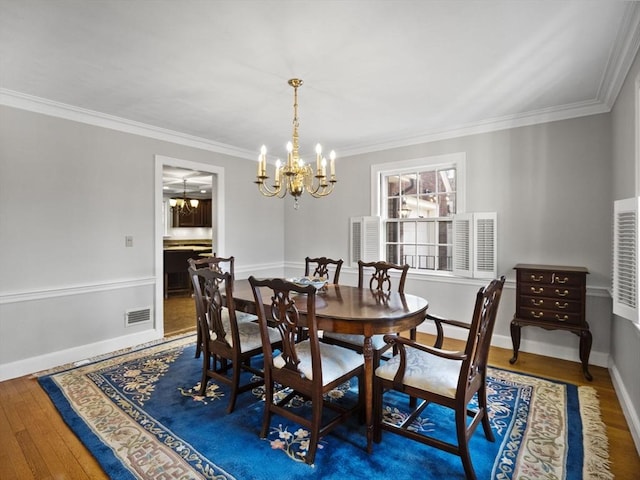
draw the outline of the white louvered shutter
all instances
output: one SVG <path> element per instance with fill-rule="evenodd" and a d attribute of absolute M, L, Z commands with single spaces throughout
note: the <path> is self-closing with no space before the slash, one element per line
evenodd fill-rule
<path fill-rule="evenodd" d="M 473 274 L 474 278 L 487 278 L 492 279 L 497 277 L 497 247 L 496 243 L 497 237 L 497 214 L 493 212 L 491 213 L 473 213 L 474 227 L 474 248 L 473 261 L 474 269 Z"/>
<path fill-rule="evenodd" d="M 486 213 L 460 213 L 455 215 L 453 221 L 453 237 L 454 241 L 453 252 L 453 273 L 458 276 L 478 278 L 496 278 L 497 274 L 497 215 L 494 211 Z"/>
<path fill-rule="evenodd" d="M 638 285 L 638 198 L 631 198 L 614 202 L 614 219 L 613 272 L 613 313 L 638 323 L 637 291 Z"/>
<path fill-rule="evenodd" d="M 473 273 L 473 255 L 472 242 L 473 220 L 473 215 L 468 213 L 459 213 L 454 216 L 453 223 L 453 271 L 454 275 L 466 277 L 472 277 Z"/>
<path fill-rule="evenodd" d="M 364 217 L 354 217 L 350 218 L 350 259 L 351 265 L 355 265 L 360 260 L 367 262 L 380 260 L 380 217 L 366 216 Z"/>

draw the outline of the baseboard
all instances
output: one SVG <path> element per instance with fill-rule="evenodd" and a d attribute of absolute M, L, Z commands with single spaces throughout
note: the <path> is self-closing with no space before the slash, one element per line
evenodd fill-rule
<path fill-rule="evenodd" d="M 638 454 L 640 454 L 640 420 L 638 416 L 638 412 L 634 409 L 633 404 L 617 369 L 615 363 L 611 362 L 609 369 L 613 385 L 631 434 Z"/>
<path fill-rule="evenodd" d="M 0 365 L 0 381 L 7 380 L 40 371 L 75 362 L 80 362 L 87 359 L 119 350 L 159 339 L 163 336 L 161 330 L 151 329 L 145 331 L 89 344 L 49 353 L 44 355 L 23 359 Z"/>
<path fill-rule="evenodd" d="M 579 353 L 578 344 L 574 347 L 568 346 L 555 345 L 541 342 L 522 339 L 519 351 L 524 352 L 532 353 L 575 362 L 579 362 Z M 609 354 L 592 350 L 589 359 L 589 364 L 598 366 L 608 368 L 609 364 Z M 512 341 L 510 336 L 493 334 L 491 344 L 493 346 L 512 350 L 513 346 Z M 447 336 L 460 340 L 466 340 L 467 331 L 459 328 L 452 327 L 447 329 Z M 426 323 L 426 322 L 418 327 L 418 331 L 434 335 L 436 335 L 436 330 L 435 325 Z"/>

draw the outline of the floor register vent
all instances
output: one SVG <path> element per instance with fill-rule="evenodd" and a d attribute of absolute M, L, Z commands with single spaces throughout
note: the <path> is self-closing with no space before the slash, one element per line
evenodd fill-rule
<path fill-rule="evenodd" d="M 129 310 L 125 312 L 125 324 L 127 327 L 141 324 L 151 322 L 151 309 L 152 308 L 148 307 L 143 309 Z"/>

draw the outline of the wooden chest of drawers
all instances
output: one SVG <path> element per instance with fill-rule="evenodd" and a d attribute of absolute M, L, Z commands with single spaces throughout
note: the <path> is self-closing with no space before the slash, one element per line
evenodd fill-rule
<path fill-rule="evenodd" d="M 550 330 L 564 330 L 572 332 L 580 337 L 580 357 L 585 378 L 592 379 L 588 369 L 588 361 L 590 353 L 592 338 L 585 314 L 586 288 L 586 277 L 588 270 L 582 267 L 519 264 L 514 267 L 517 273 L 516 280 L 516 311 L 511 324 L 511 332 L 514 354 L 509 363 L 515 363 L 520 345 L 521 327 L 526 326 L 536 326 Z"/>

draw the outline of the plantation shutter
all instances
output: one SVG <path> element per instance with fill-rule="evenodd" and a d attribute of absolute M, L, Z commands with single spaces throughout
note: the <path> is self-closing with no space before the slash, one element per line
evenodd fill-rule
<path fill-rule="evenodd" d="M 496 234 L 497 213 L 474 213 L 474 252 L 473 256 L 474 274 L 474 278 L 486 278 L 491 279 L 496 278 L 497 274 L 496 255 L 497 257 Z"/>
<path fill-rule="evenodd" d="M 638 283 L 638 198 L 631 198 L 614 202 L 614 217 L 613 274 L 613 313 L 638 323 L 637 291 Z"/>
<path fill-rule="evenodd" d="M 472 265 L 473 257 L 473 251 L 471 247 L 472 235 L 473 218 L 472 214 L 466 213 L 459 213 L 454 216 L 453 223 L 453 271 L 454 275 L 466 277 L 472 277 L 473 273 Z"/>
<path fill-rule="evenodd" d="M 454 216 L 453 223 L 453 273 L 458 276 L 478 278 L 496 278 L 497 274 L 497 215 L 494 211 L 489 213 L 460 213 Z"/>
<path fill-rule="evenodd" d="M 350 218 L 350 260 L 352 266 L 360 260 L 367 262 L 376 261 L 380 260 L 380 217 L 365 216 L 363 217 L 354 217 Z"/>

